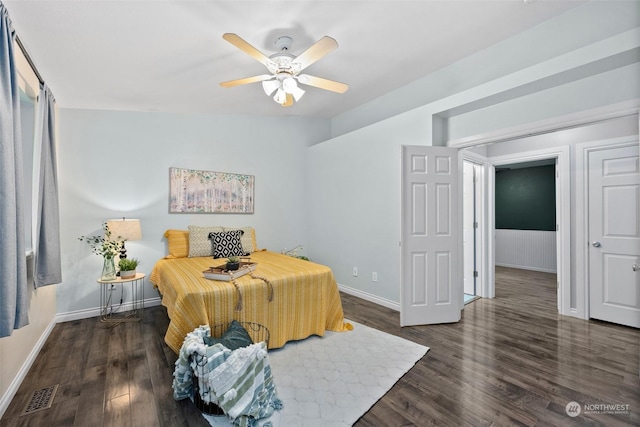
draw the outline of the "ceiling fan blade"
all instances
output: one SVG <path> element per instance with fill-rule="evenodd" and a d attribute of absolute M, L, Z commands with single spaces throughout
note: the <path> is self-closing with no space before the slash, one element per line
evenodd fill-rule
<path fill-rule="evenodd" d="M 292 94 L 287 93 L 286 95 L 286 99 L 285 103 L 282 104 L 283 107 L 288 107 L 293 105 L 294 103 L 294 98 Z"/>
<path fill-rule="evenodd" d="M 301 70 L 304 69 L 317 61 L 338 47 L 336 40 L 328 36 L 325 36 L 306 50 L 292 62 L 299 64 Z"/>
<path fill-rule="evenodd" d="M 225 33 L 222 38 L 229 42 L 241 50 L 266 66 L 274 61 L 272 60 L 250 44 L 243 39 L 235 33 Z"/>
<path fill-rule="evenodd" d="M 221 81 L 220 86 L 225 87 L 233 87 L 246 84 L 268 80 L 274 77 L 273 75 L 264 74 L 261 75 L 234 80 L 222 82 Z"/>
<path fill-rule="evenodd" d="M 347 91 L 349 87 L 347 84 L 335 81 L 317 77 L 305 74 L 298 75 L 298 81 L 303 84 L 316 87 L 338 93 L 343 93 Z"/>

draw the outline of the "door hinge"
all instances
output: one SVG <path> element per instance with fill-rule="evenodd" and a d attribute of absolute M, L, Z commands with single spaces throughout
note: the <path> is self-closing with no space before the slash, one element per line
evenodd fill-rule
<path fill-rule="evenodd" d="M 473 273 L 473 277 L 476 277 L 477 279 L 478 275 L 478 271 L 474 271 Z"/>
<path fill-rule="evenodd" d="M 473 228 L 478 228 L 478 222 L 474 222 L 473 224 Z"/>

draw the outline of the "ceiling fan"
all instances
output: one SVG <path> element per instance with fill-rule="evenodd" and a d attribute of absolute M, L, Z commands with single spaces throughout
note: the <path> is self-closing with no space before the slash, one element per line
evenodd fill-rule
<path fill-rule="evenodd" d="M 283 106 L 290 106 L 304 95 L 305 91 L 299 87 L 298 83 L 340 93 L 344 93 L 348 88 L 348 84 L 300 73 L 305 69 L 338 47 L 337 41 L 326 35 L 298 56 L 288 53 L 293 41 L 291 37 L 285 36 L 278 37 L 275 42 L 278 52 L 270 56 L 264 54 L 236 34 L 232 33 L 224 33 L 223 38 L 264 65 L 271 74 L 265 74 L 219 83 L 223 87 L 230 87 L 257 82 L 261 82 L 265 93 L 269 96 L 275 93 L 273 97 L 274 101 Z"/>

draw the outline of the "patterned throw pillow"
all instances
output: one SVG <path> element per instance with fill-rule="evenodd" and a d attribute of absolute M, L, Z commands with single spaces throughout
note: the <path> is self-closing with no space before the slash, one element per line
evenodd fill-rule
<path fill-rule="evenodd" d="M 209 237 L 213 251 L 213 258 L 226 258 L 232 256 L 242 256 L 246 255 L 242 247 L 241 241 L 241 237 L 244 232 L 241 230 L 234 230 L 236 231 L 220 232 L 213 232 L 209 234 Z"/>
<path fill-rule="evenodd" d="M 225 232 L 228 231 L 242 230 L 244 232 L 241 238 L 241 243 L 244 251 L 246 255 L 250 255 L 252 253 L 257 249 L 255 243 L 255 231 L 252 227 L 249 226 L 245 227 L 223 227 Z"/>
<path fill-rule="evenodd" d="M 217 226 L 195 226 L 191 225 L 188 227 L 189 231 L 189 257 L 196 257 L 213 256 L 212 246 L 208 236 L 213 232 L 223 232 L 224 228 Z"/>

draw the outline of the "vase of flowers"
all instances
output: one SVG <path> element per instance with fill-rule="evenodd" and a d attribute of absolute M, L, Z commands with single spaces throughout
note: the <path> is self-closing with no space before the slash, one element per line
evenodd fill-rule
<path fill-rule="evenodd" d="M 101 276 L 101 280 L 106 281 L 115 280 L 117 276 L 114 259 L 105 257 L 104 259 L 102 272 Z"/>
<path fill-rule="evenodd" d="M 104 235 L 100 236 L 82 236 L 78 238 L 81 241 L 85 241 L 91 248 L 93 253 L 102 256 L 104 260 L 101 280 L 115 280 L 116 278 L 115 257 L 120 251 L 123 245 L 123 240 L 120 236 L 112 237 L 112 234 L 106 222 L 104 222 L 103 225 Z"/>

